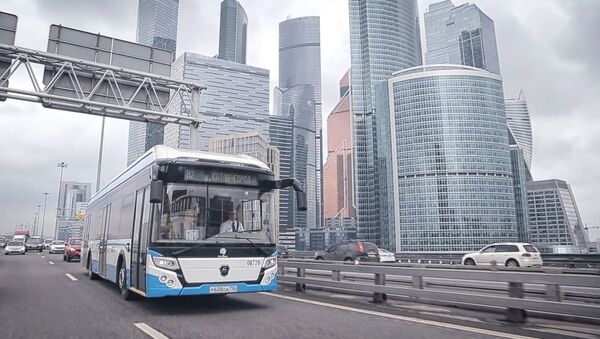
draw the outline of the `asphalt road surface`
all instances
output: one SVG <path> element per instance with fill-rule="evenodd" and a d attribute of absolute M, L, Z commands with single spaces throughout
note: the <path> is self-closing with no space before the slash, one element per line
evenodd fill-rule
<path fill-rule="evenodd" d="M 600 329 L 591 325 L 577 325 L 548 321 L 520 326 L 499 321 L 499 315 L 484 317 L 462 314 L 417 304 L 398 307 L 372 305 L 364 300 L 316 294 L 303 294 L 287 291 L 275 293 L 230 295 L 225 297 L 199 297 L 158 299 L 122 300 L 115 285 L 104 281 L 91 281 L 78 262 L 65 263 L 60 255 L 50 255 L 46 252 L 9 256 L 0 255 L 0 338 L 185 338 L 395 338 L 519 338 L 536 337 L 546 338 L 569 337 L 592 338 L 600 336 Z"/>

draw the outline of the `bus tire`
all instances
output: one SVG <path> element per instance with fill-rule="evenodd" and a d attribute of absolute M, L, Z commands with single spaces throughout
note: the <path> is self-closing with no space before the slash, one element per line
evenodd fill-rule
<path fill-rule="evenodd" d="M 92 271 L 92 258 L 91 254 L 92 253 L 88 254 L 87 266 L 88 270 L 88 276 L 90 280 L 96 280 L 100 277 L 97 274 Z"/>
<path fill-rule="evenodd" d="M 123 260 L 119 260 L 120 262 L 118 268 L 118 278 L 117 276 L 119 290 L 120 290 L 121 297 L 126 300 L 133 300 L 135 296 L 133 292 L 129 290 L 127 286 L 126 287 L 127 274 L 125 262 Z"/>

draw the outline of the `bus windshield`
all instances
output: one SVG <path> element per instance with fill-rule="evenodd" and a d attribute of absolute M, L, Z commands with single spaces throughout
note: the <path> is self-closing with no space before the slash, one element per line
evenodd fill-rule
<path fill-rule="evenodd" d="M 153 241 L 162 242 L 203 242 L 212 243 L 239 238 L 243 240 L 250 239 L 255 242 L 266 243 L 274 243 L 274 198 L 272 192 L 266 192 L 256 188 L 244 188 L 227 186 L 190 184 L 168 183 L 165 187 L 163 202 L 161 209 L 156 209 L 157 217 L 156 229 L 153 233 Z"/>

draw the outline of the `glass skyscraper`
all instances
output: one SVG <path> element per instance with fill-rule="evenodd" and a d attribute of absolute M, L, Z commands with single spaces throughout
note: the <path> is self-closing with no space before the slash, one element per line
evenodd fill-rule
<path fill-rule="evenodd" d="M 314 121 L 315 129 L 315 146 L 310 146 L 316 157 L 315 187 L 316 199 L 315 220 L 309 220 L 309 225 L 319 228 L 322 223 L 322 117 L 321 82 L 320 23 L 320 18 L 316 16 L 311 16 L 290 19 L 279 23 L 279 89 L 286 90 L 298 85 L 311 85 L 314 91 L 314 114 L 305 118 Z"/>
<path fill-rule="evenodd" d="M 136 42 L 150 46 L 165 49 L 172 52 L 172 59 L 174 60 L 176 56 L 176 48 L 179 0 L 139 0 L 138 7 L 136 38 Z M 142 155 L 149 149 L 155 145 L 163 143 L 164 135 L 164 125 L 153 123 L 135 122 L 131 121 L 129 127 L 129 136 L 128 143 L 127 164 L 131 163 Z"/>
<path fill-rule="evenodd" d="M 587 251 L 587 241 L 583 222 L 578 210 L 571 187 L 563 180 L 550 179 L 552 180 L 531 181 L 527 183 L 527 196 L 529 212 L 529 219 L 531 234 L 531 242 L 543 253 L 581 253 Z"/>
<path fill-rule="evenodd" d="M 464 4 L 457 7 L 449 0 L 431 4 L 424 16 L 427 53 L 425 55 L 426 64 L 460 64 L 485 69 L 493 73 L 500 74 L 500 70 L 496 40 L 494 22 L 474 4 Z"/>
<path fill-rule="evenodd" d="M 372 241 L 379 245 L 383 244 L 381 231 L 378 162 L 377 151 L 377 123 L 374 113 L 373 99 L 376 85 L 387 80 L 394 72 L 422 64 L 417 2 L 416 0 L 349 0 L 351 59 L 351 85 L 353 124 L 355 199 L 357 211 L 357 238 Z"/>
<path fill-rule="evenodd" d="M 221 3 L 220 24 L 219 47 L 219 58 L 244 64 L 246 63 L 247 41 L 247 31 L 248 19 L 245 11 L 238 1 L 234 0 L 225 0 Z"/>
<path fill-rule="evenodd" d="M 197 149 L 208 152 L 209 140 L 213 137 L 252 132 L 257 132 L 264 136 L 268 136 L 269 113 L 269 74 L 268 70 L 217 58 L 186 52 L 181 55 L 172 65 L 172 77 L 201 84 L 207 87 L 198 98 L 202 121 L 199 127 Z M 189 149 L 190 138 L 188 126 L 168 124 L 165 131 L 165 144 L 177 148 Z M 172 106 L 172 114 L 181 114 L 187 105 L 183 105 L 178 98 Z"/>
<path fill-rule="evenodd" d="M 529 215 L 527 199 L 527 190 L 526 185 L 529 180 L 530 174 L 526 164 L 523 150 L 519 146 L 510 144 L 510 149 L 512 172 L 514 192 L 518 238 L 519 242 L 530 242 L 530 236 Z M 511 133 L 509 129 L 509 138 L 511 137 Z"/>
<path fill-rule="evenodd" d="M 502 81 L 499 75 L 478 68 L 456 65 L 433 65 L 417 67 L 398 72 L 388 81 L 390 114 L 392 161 L 392 186 L 394 201 L 397 251 L 473 251 L 491 243 L 517 240 L 516 214 L 514 198 L 511 159 L 509 150 Z"/>
<path fill-rule="evenodd" d="M 525 96 L 521 90 L 516 98 L 509 98 L 505 99 L 505 104 L 508 127 L 513 137 L 510 143 L 516 145 L 523 150 L 524 157 L 528 170 L 531 171 L 532 161 L 532 152 L 533 144 L 531 120 L 530 117 Z"/>
<path fill-rule="evenodd" d="M 293 150 L 293 142 L 294 116 L 285 116 L 271 115 L 269 118 L 269 134 L 270 144 L 276 147 L 279 151 L 279 168 L 280 178 L 287 178 L 292 177 L 294 161 L 292 161 L 294 153 Z M 284 234 L 287 232 L 293 232 L 294 224 L 295 209 L 293 188 L 279 190 L 279 234 Z M 286 244 L 292 246 L 291 241 Z"/>

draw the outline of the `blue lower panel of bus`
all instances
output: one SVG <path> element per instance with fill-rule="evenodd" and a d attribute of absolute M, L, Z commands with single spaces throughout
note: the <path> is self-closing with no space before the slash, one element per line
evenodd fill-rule
<path fill-rule="evenodd" d="M 147 275 L 146 297 L 153 298 L 159 297 L 176 296 L 205 295 L 210 295 L 210 287 L 225 286 L 237 286 L 237 293 L 246 293 L 270 291 L 275 291 L 277 287 L 277 281 L 276 277 L 269 285 L 239 283 L 217 284 L 205 284 L 200 286 L 177 288 L 169 288 L 159 281 L 158 277 L 151 275 Z"/>

